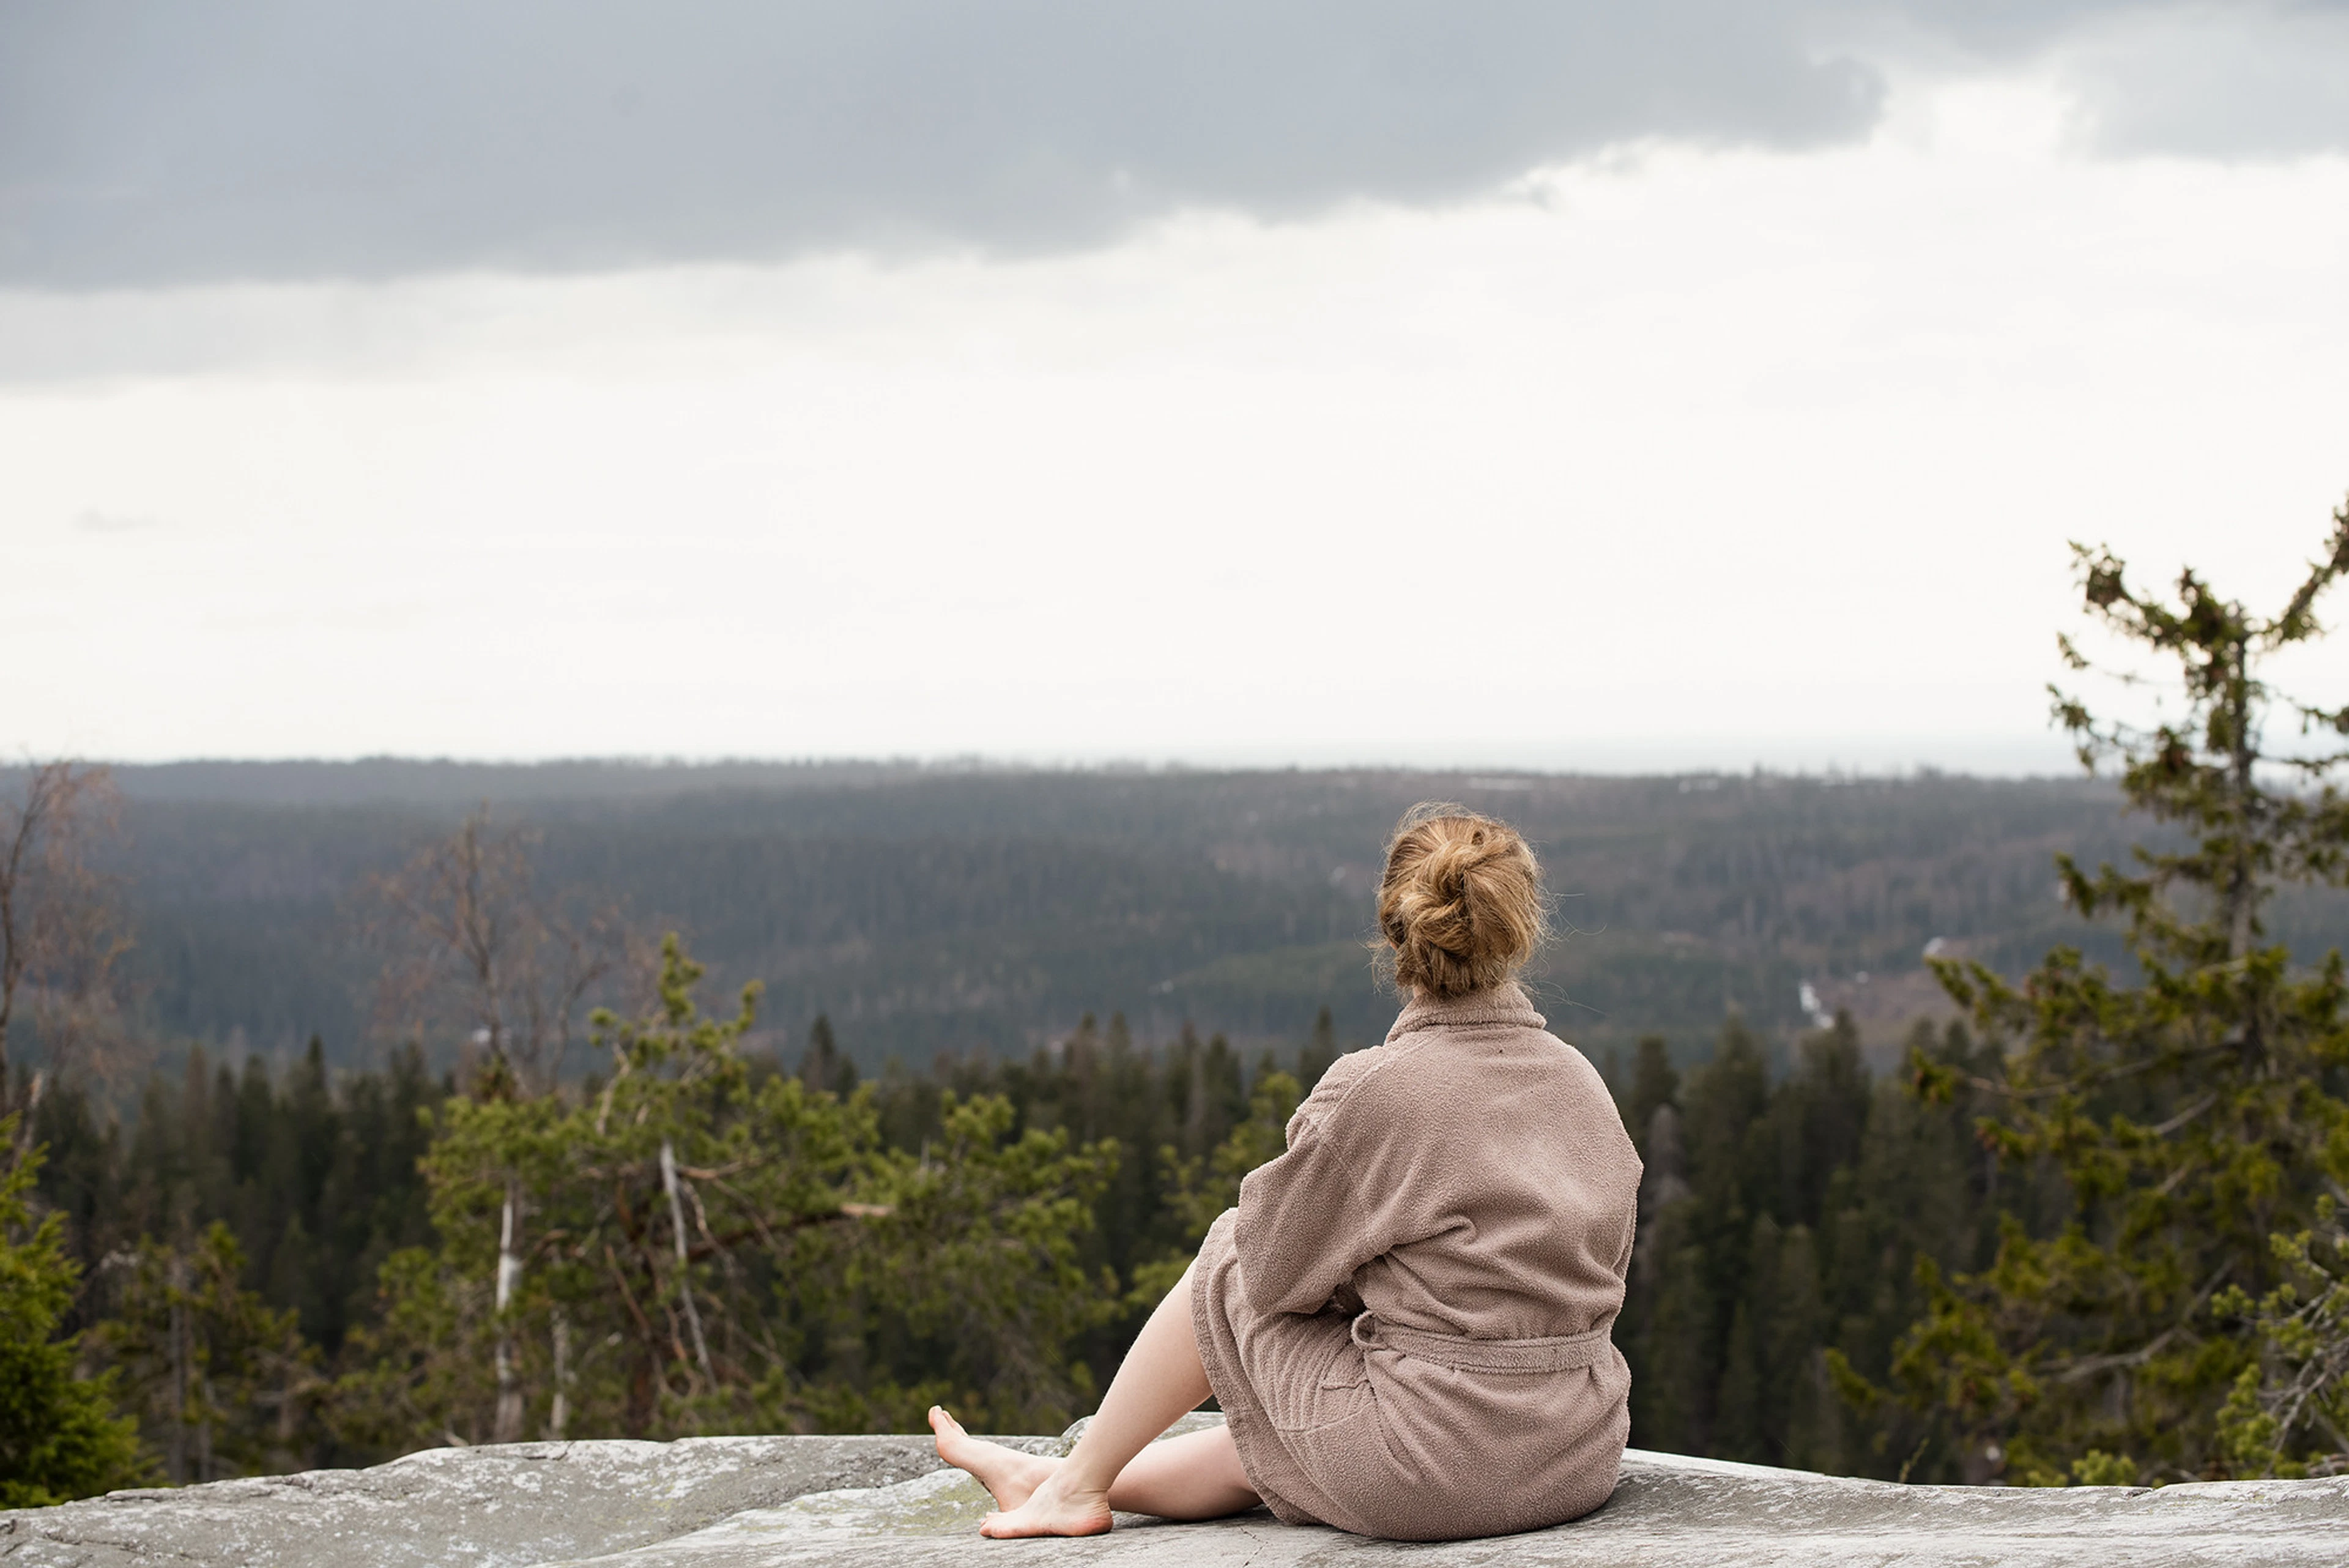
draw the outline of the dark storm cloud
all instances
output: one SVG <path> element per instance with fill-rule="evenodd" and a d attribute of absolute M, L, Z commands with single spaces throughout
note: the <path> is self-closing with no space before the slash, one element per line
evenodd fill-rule
<path fill-rule="evenodd" d="M 668 261 L 762 259 L 842 244 L 899 250 L 963 243 L 1010 250 L 1085 244 L 1184 202 L 1290 216 L 1354 195 L 1430 202 L 1475 193 L 1540 162 L 1645 135 L 1801 147 L 1864 134 L 1883 93 L 1877 69 L 1837 40 L 1905 30 L 1965 52 L 2023 52 L 2116 8 L 2060 0 L 1830 7 L 1733 0 L 930 0 L 402 1 L 222 0 L 204 5 L 19 0 L 0 10 L 0 282 L 67 288 L 238 278 L 373 277 L 461 267 L 581 269 Z"/>
<path fill-rule="evenodd" d="M 1494 0 L 1133 4 L 1121 0 L 866 0 L 792 5 L 701 0 L 626 5 L 537 0 L 109 5 L 10 6 L 0 40 L 0 177 L 7 204 L 0 271 L 16 279 L 71 284 L 234 275 L 368 275 L 464 265 L 589 267 L 657 260 L 772 255 L 812 245 L 968 241 L 1009 247 L 1080 243 L 1186 200 L 1286 213 L 1358 193 L 1424 201 L 1477 188 L 1549 155 L 1644 130 L 1796 143 L 1848 134 L 1872 117 L 1876 84 L 1852 63 L 1811 61 L 1780 19 L 1742 0 L 1665 0 L 1649 6 Z"/>

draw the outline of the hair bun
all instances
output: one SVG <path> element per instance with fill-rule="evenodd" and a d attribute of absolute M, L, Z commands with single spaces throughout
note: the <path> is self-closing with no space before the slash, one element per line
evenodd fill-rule
<path fill-rule="evenodd" d="M 1397 982 L 1441 998 L 1496 986 L 1513 976 L 1537 949 L 1546 933 L 1538 866 L 1530 846 L 1511 826 L 1449 805 L 1430 804 L 1407 812 L 1390 845 L 1377 907 L 1381 932 L 1392 951 Z"/>

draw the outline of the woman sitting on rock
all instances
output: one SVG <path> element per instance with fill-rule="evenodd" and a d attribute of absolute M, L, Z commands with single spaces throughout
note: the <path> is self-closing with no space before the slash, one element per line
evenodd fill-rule
<path fill-rule="evenodd" d="M 1223 1516 L 1265 1502 L 1281 1520 L 1406 1541 L 1475 1537 L 1551 1525 L 1589 1511 L 1610 1495 L 1628 1434 L 1629 1369 L 1608 1336 L 1623 1298 L 1640 1165 L 1603 1080 L 1581 1054 L 1549 1033 L 1515 978 L 1544 936 L 1538 867 L 1526 842 L 1509 826 L 1452 807 L 1420 807 L 1405 817 L 1389 848 L 1377 915 L 1406 1004 L 1381 1046 L 1341 1057 L 1288 1124 L 1286 1153 L 1254 1171 L 1132 1346 L 1094 1417 L 1065 1460 L 1032 1456 L 972 1438 L 941 1408 L 930 1412 L 940 1455 L 986 1485 L 999 1507 L 981 1526 L 988 1537 L 1105 1532 L 1115 1509 L 1186 1521 Z M 1212 1393 L 1227 1418 L 1223 1427 L 1152 1441 Z"/>

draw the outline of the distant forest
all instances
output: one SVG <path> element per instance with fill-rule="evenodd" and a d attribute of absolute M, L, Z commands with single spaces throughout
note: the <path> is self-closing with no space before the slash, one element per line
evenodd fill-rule
<path fill-rule="evenodd" d="M 728 1431 L 907 1429 L 933 1399 L 1001 1430 L 1050 1430 L 1092 1407 L 1136 1327 L 1330 1062 L 1381 1037 L 1392 1013 L 1364 947 L 1383 835 L 1412 802 L 1447 797 L 1521 823 L 1548 866 L 1563 938 L 1531 979 L 1538 1005 L 1601 1069 L 1645 1160 L 1640 1241 L 1617 1340 L 1634 1368 L 1633 1440 L 1649 1447 L 1913 1480 L 1989 1480 L 2006 1451 L 1911 1388 L 1955 1298 L 1943 1286 L 2066 1224 L 2068 1192 L 2046 1161 L 2009 1176 L 1983 1131 L 2006 1059 L 1960 1021 L 1924 966 L 1930 953 L 2013 975 L 2065 942 L 2127 968 L 2118 939 L 2057 895 L 2056 856 L 2119 860 L 2159 832 L 2098 783 L 1709 775 L 1643 780 L 1384 774 L 1030 773 L 908 767 L 482 767 L 386 763 L 119 769 L 112 828 L 72 838 L 101 875 L 56 883 L 49 988 L 17 1022 L 16 1117 L 1 1119 L 0 1231 L 52 1289 L 51 1373 L 78 1356 L 86 1457 L 23 1498 L 377 1459 L 437 1443 Z M 2015 1475 L 2135 1475 L 2090 1423 L 2053 1449 L 2013 1450 Z M 2303 953 L 2343 945 L 2338 894 L 2283 894 L 2271 929 Z"/>
<path fill-rule="evenodd" d="M 2055 896 L 2052 856 L 2117 857 L 2151 825 L 2124 823 L 2111 788 L 2092 781 L 1714 775 L 1629 778 L 1363 772 L 1030 772 L 877 764 L 490 765 L 382 761 L 119 767 L 121 832 L 102 850 L 124 893 L 130 992 L 149 1038 L 290 1063 L 315 1035 L 334 1064 L 375 1061 L 405 1038 L 381 1012 L 373 885 L 486 802 L 498 829 L 526 829 L 540 892 L 595 902 L 647 940 L 678 929 L 721 990 L 763 981 L 761 1045 L 794 1060 L 818 1014 L 828 1016 L 842 1051 L 869 1075 L 893 1058 L 925 1068 L 942 1052 L 1014 1057 L 1064 1038 L 1085 1014 L 1123 1013 L 1140 1042 L 1222 1033 L 1242 1053 L 1293 1052 L 1325 1007 L 1346 1045 L 1374 1043 L 1393 1013 L 1363 946 L 1383 835 L 1413 801 L 1447 798 L 1516 821 L 1541 848 L 1565 936 L 1533 979 L 1557 1032 L 1599 1054 L 1661 1033 L 1683 1064 L 1704 1059 L 1725 1017 L 1736 1014 L 1775 1052 L 1834 1012 L 1849 1011 L 1873 1059 L 1889 1062 L 1915 1018 L 1949 1012 L 1921 963 L 1928 942 L 2012 972 L 2060 940 L 2117 959 L 2113 933 L 2078 921 Z M 2337 901 L 2284 902 L 2277 932 L 2298 950 L 2324 950 L 2349 934 Z M 458 1040 L 422 1040 L 429 1061 L 453 1063 Z"/>

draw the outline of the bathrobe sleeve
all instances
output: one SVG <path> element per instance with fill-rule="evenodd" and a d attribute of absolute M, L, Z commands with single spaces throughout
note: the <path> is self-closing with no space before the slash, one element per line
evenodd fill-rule
<path fill-rule="evenodd" d="M 1258 1314 L 1319 1314 L 1363 1264 L 1406 1239 L 1392 1203 L 1371 1203 L 1362 1197 L 1365 1182 L 1376 1179 L 1358 1157 L 1348 1131 L 1362 1107 L 1341 1100 L 1319 1106 L 1309 1100 L 1289 1125 L 1288 1151 L 1247 1175 L 1242 1185 L 1233 1239 L 1246 1294 Z"/>

